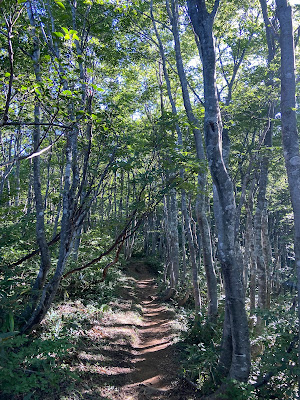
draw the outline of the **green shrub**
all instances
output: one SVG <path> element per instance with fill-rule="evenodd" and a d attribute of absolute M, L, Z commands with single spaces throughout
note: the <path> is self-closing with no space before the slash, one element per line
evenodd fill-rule
<path fill-rule="evenodd" d="M 225 387 L 225 389 L 224 393 L 218 395 L 219 399 L 226 400 L 256 400 L 257 396 L 253 387 L 253 386 L 247 383 L 239 382 L 235 380 L 227 380 L 226 382 L 225 380 L 223 387 Z"/>
<path fill-rule="evenodd" d="M 257 335 L 254 329 L 252 340 L 252 348 L 256 348 L 260 349 L 260 353 L 254 359 L 252 363 L 252 368 L 254 377 L 260 379 L 267 374 L 271 374 L 272 376 L 269 382 L 259 388 L 258 392 L 261 398 L 273 398 L 283 400 L 289 400 L 297 398 L 296 395 L 299 370 L 297 366 L 298 328 L 297 315 L 294 310 L 289 309 L 289 305 L 277 305 L 271 310 L 257 313 L 265 323 L 263 332 Z"/>
<path fill-rule="evenodd" d="M 59 387 L 62 381 L 72 375 L 63 363 L 63 358 L 71 346 L 66 339 L 48 340 L 35 339 L 33 340 L 26 335 L 7 338 L 8 339 L 0 341 L 0 397 L 4 399 L 7 398 L 13 399 L 22 396 L 29 399 L 42 398 L 44 394 L 54 390 Z"/>
<path fill-rule="evenodd" d="M 150 256 L 145 259 L 145 263 L 152 273 L 159 274 L 162 270 L 162 262 L 160 258 L 156 256 Z"/>
<path fill-rule="evenodd" d="M 195 382 L 199 388 L 204 393 L 209 393 L 217 385 L 216 368 L 218 360 L 221 337 L 222 325 L 222 317 L 215 324 L 205 320 L 207 317 L 201 316 L 196 323 L 194 319 L 189 321 L 189 328 L 183 335 L 183 344 L 185 356 L 182 362 L 184 375 L 189 379 Z"/>

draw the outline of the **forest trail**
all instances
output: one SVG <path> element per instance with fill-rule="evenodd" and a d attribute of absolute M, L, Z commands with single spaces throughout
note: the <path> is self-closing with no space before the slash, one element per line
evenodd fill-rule
<path fill-rule="evenodd" d="M 142 313 L 142 319 L 141 323 L 137 328 L 138 341 L 133 350 L 134 358 L 131 360 L 134 367 L 131 377 L 131 383 L 122 388 L 124 398 L 130 399 L 135 397 L 139 399 L 148 398 L 150 399 L 166 397 L 172 389 L 177 376 L 178 368 L 175 357 L 173 344 L 174 334 L 172 330 L 172 320 L 175 316 L 166 307 L 158 302 L 155 295 L 156 289 L 155 280 L 149 272 L 146 266 L 143 264 L 133 268 L 138 275 L 139 279 L 136 283 L 136 297 L 139 301 Z"/>
<path fill-rule="evenodd" d="M 179 364 L 174 341 L 176 337 L 176 324 L 175 313 L 157 299 L 157 288 L 153 274 L 144 263 L 135 262 L 130 265 L 126 271 L 127 277 L 122 288 L 120 298 L 117 302 L 112 304 L 113 312 L 105 313 L 103 318 L 91 328 L 83 351 L 79 355 L 80 363 L 76 369 L 81 371 L 81 375 L 87 373 L 83 378 L 84 387 L 80 391 L 83 399 L 94 400 L 141 400 L 154 399 L 190 400 L 195 398 L 188 388 L 183 387 L 179 382 Z"/>

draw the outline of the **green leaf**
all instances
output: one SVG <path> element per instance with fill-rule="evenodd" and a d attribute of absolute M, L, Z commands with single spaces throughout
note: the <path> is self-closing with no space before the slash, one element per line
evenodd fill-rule
<path fill-rule="evenodd" d="M 96 90 L 102 92 L 105 90 L 99 87 L 95 84 L 91 84 L 92 87 Z"/>
<path fill-rule="evenodd" d="M 12 331 L 14 332 L 0 333 L 0 343 L 11 338 L 15 336 L 20 332 L 17 331 Z"/>
<path fill-rule="evenodd" d="M 54 34 L 58 37 L 62 38 L 65 36 L 60 32 L 54 32 Z"/>
<path fill-rule="evenodd" d="M 109 311 L 110 308 L 109 305 L 106 304 L 102 304 L 100 308 L 101 312 L 104 312 L 102 313 Z"/>
<path fill-rule="evenodd" d="M 9 315 L 9 328 L 10 332 L 13 332 L 14 330 L 14 316 L 12 312 L 10 312 Z"/>
<path fill-rule="evenodd" d="M 33 89 L 35 90 L 35 92 L 37 95 L 41 95 L 41 93 L 39 89 L 37 88 Z"/>
<path fill-rule="evenodd" d="M 66 33 L 64 34 L 68 34 L 69 32 L 69 30 L 67 28 L 63 27 L 62 26 L 62 30 Z"/>
<path fill-rule="evenodd" d="M 55 2 L 58 6 L 64 10 L 65 10 L 65 7 L 63 3 L 59 1 L 54 0 L 56 1 Z"/>
<path fill-rule="evenodd" d="M 5 75 L 5 77 L 10 77 L 12 75 L 8 72 L 6 72 Z"/>
<path fill-rule="evenodd" d="M 69 90 L 64 90 L 62 93 L 62 95 L 71 96 L 72 94 L 73 93 Z"/>

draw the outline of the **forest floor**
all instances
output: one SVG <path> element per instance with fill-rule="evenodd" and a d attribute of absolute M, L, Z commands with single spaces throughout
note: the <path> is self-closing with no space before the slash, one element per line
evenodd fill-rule
<path fill-rule="evenodd" d="M 101 319 L 92 321 L 89 329 L 82 338 L 80 347 L 76 352 L 76 357 L 72 363 L 73 370 L 81 375 L 81 380 L 71 394 L 59 398 L 66 400 L 74 399 L 97 400 L 139 400 L 154 399 L 191 400 L 196 398 L 195 394 L 192 389 L 185 385 L 179 374 L 179 360 L 176 340 L 181 328 L 174 311 L 171 307 L 159 301 L 157 294 L 157 288 L 154 275 L 148 267 L 142 262 L 136 261 L 128 266 L 125 272 L 126 278 L 121 289 L 120 297 L 117 301 L 110 304 L 111 311 L 105 313 Z"/>

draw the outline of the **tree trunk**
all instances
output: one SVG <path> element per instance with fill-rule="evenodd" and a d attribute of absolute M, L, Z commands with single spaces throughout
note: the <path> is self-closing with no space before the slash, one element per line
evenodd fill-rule
<path fill-rule="evenodd" d="M 272 250 L 270 242 L 268 224 L 268 217 L 267 210 L 263 210 L 262 221 L 262 241 L 264 260 L 266 267 L 266 308 L 269 310 L 270 306 L 271 278 L 270 269 L 272 261 Z"/>
<path fill-rule="evenodd" d="M 268 287 L 267 272 L 268 266 L 264 251 L 263 234 L 265 231 L 263 224 L 263 217 L 266 212 L 266 191 L 268 179 L 269 156 L 269 152 L 267 149 L 271 147 L 272 143 L 273 127 L 272 119 L 274 118 L 274 102 L 270 99 L 269 104 L 268 126 L 267 124 L 264 141 L 265 153 L 261 158 L 261 168 L 260 172 L 256 211 L 254 223 L 256 235 L 255 245 L 258 279 L 258 306 L 261 311 L 268 307 Z M 268 50 L 268 55 L 269 77 L 267 85 L 271 87 L 274 83 L 274 73 L 270 65 L 275 56 L 274 33 L 274 29 L 272 24 L 268 17 L 267 5 L 266 0 L 260 0 L 265 25 Z M 260 330 L 263 323 L 260 317 L 258 318 L 257 325 Z"/>
<path fill-rule="evenodd" d="M 215 1 L 214 8 L 209 14 L 204 0 L 188 0 L 188 10 L 195 31 L 200 41 L 202 53 L 205 107 L 205 118 L 204 125 L 207 156 L 212 178 L 217 191 L 220 204 L 221 214 L 220 223 L 218 227 L 219 235 L 219 255 L 225 287 L 227 317 L 230 322 L 230 331 L 222 342 L 221 359 L 230 364 L 229 376 L 239 381 L 247 381 L 250 370 L 250 350 L 248 324 L 245 308 L 244 291 L 242 279 L 242 266 L 238 264 L 235 249 L 235 229 L 236 207 L 232 182 L 225 166 L 222 154 L 222 124 L 218 101 L 216 86 L 216 65 L 213 32 L 213 22 L 220 1 Z M 228 353 L 231 353 L 231 359 L 228 361 Z M 230 333 L 231 340 L 227 339 Z"/>
<path fill-rule="evenodd" d="M 206 275 L 208 304 L 208 314 L 209 318 L 213 319 L 216 317 L 218 310 L 217 287 L 217 283 L 212 254 L 212 249 L 210 229 L 206 214 L 207 210 L 205 192 L 207 181 L 205 172 L 198 173 L 198 193 L 196 203 L 196 214 L 201 236 L 201 242 L 203 254 L 203 261 Z M 197 157 L 202 169 L 206 164 L 206 159 L 202 141 L 202 135 L 199 128 L 200 124 L 193 112 L 190 100 L 187 81 L 181 54 L 180 37 L 178 27 L 178 6 L 175 0 L 171 0 L 171 9 L 169 6 L 168 0 L 166 2 L 169 17 L 172 27 L 172 31 L 174 39 L 176 60 L 177 69 L 180 81 L 184 105 L 187 117 L 193 129 L 194 137 L 196 148 Z"/>
<path fill-rule="evenodd" d="M 257 270 L 258 299 L 257 305 L 259 310 L 262 311 L 266 309 L 267 299 L 267 281 L 265 259 L 263 254 L 262 235 L 262 215 L 264 210 L 265 204 L 265 199 L 267 180 L 267 165 L 262 161 L 261 169 L 257 199 L 257 203 L 255 215 L 254 220 L 255 242 L 255 255 Z M 260 332 L 263 326 L 263 322 L 262 318 L 258 315 L 257 327 Z"/>
<path fill-rule="evenodd" d="M 165 295 L 163 296 L 163 300 L 167 300 L 171 298 L 174 294 L 176 289 L 177 282 L 176 281 L 176 263 L 177 263 L 176 259 L 174 245 L 173 247 L 174 234 L 177 235 L 174 231 L 175 226 L 172 214 L 172 202 L 171 198 L 172 194 L 164 196 L 164 213 L 165 219 L 164 224 L 166 240 L 166 254 L 165 277 L 165 281 L 169 280 L 169 286 L 167 290 Z M 178 231 L 177 236 L 178 238 Z M 177 214 L 176 217 L 177 220 Z"/>
<path fill-rule="evenodd" d="M 184 217 L 182 214 L 182 219 L 181 223 L 182 227 L 181 232 L 181 240 L 182 258 L 182 266 L 181 279 L 180 277 L 181 284 L 184 284 L 186 282 L 187 266 L 186 244 L 186 238 L 184 221 Z"/>
<path fill-rule="evenodd" d="M 277 12 L 280 24 L 281 69 L 281 119 L 283 147 L 289 187 L 294 216 L 294 242 L 295 262 L 297 270 L 298 308 L 298 318 L 300 322 L 300 164 L 299 141 L 297 128 L 296 111 L 296 97 L 295 93 L 296 89 L 295 76 L 295 56 L 292 13 L 292 9 L 286 0 L 276 0 Z M 300 364 L 300 328 L 299 335 L 298 368 Z M 298 389 L 300 393 L 300 374 L 299 377 Z"/>
<path fill-rule="evenodd" d="M 197 265 L 196 254 L 191 226 L 190 219 L 188 212 L 186 198 L 186 194 L 184 190 L 182 190 L 181 197 L 181 208 L 184 220 L 185 230 L 187 236 L 190 255 L 190 259 L 192 268 L 192 281 L 194 297 L 195 305 L 195 309 L 196 315 L 195 322 L 197 322 L 199 318 L 201 310 L 201 298 L 198 281 L 198 269 Z"/>
<path fill-rule="evenodd" d="M 249 204 L 247 208 L 246 227 L 247 236 L 244 240 L 248 240 L 247 246 L 249 247 L 249 253 L 250 275 L 249 289 L 250 293 L 250 313 L 252 316 L 255 311 L 256 307 L 256 293 L 257 273 L 255 253 L 254 234 L 253 221 L 252 212 L 253 204 L 253 200 L 249 198 Z"/>
<path fill-rule="evenodd" d="M 179 247 L 178 224 L 178 212 L 177 201 L 176 190 L 172 188 L 170 196 L 170 227 L 171 249 L 171 259 L 174 276 L 174 281 L 175 289 L 177 285 L 179 277 Z"/>
<path fill-rule="evenodd" d="M 50 255 L 45 232 L 44 209 L 44 204 L 41 191 L 40 170 L 40 157 L 38 156 L 33 158 L 33 182 L 36 210 L 36 236 L 41 255 L 39 272 L 32 289 L 35 291 L 34 297 L 36 300 L 37 293 L 44 285 L 49 271 L 51 267 Z M 35 78 L 37 82 L 41 82 L 40 71 L 40 56 L 39 39 L 36 32 L 36 24 L 31 5 L 29 2 L 27 5 L 28 14 L 32 30 L 34 46 L 32 56 Z M 38 98 L 36 98 L 36 102 L 34 108 L 34 120 L 37 125 L 34 127 L 33 136 L 34 152 L 40 147 L 40 126 L 38 125 L 40 122 L 40 106 Z M 35 306 L 35 300 L 32 299 L 33 306 Z"/>
<path fill-rule="evenodd" d="M 41 267 L 33 288 L 35 290 L 39 290 L 39 295 L 25 311 L 24 316 L 25 322 L 21 329 L 22 333 L 28 332 L 35 326 L 41 322 L 50 307 L 58 289 L 63 274 L 66 261 L 71 249 L 72 242 L 74 234 L 84 219 L 73 221 L 74 212 L 77 200 L 77 192 L 79 181 L 77 140 L 78 136 L 78 127 L 75 125 L 72 130 L 68 130 L 66 134 L 66 163 L 64 177 L 64 184 L 62 204 L 62 215 L 60 235 L 60 243 L 58 259 L 54 275 L 50 281 L 45 285 L 47 272 L 51 265 L 47 242 L 45 242 L 43 231 L 44 227 L 43 202 L 41 196 L 41 192 L 39 178 L 39 165 L 36 160 L 39 157 L 35 157 L 33 161 L 34 181 L 34 188 L 36 200 L 37 218 L 37 237 L 40 242 L 41 258 Z M 34 47 L 33 58 L 35 74 L 37 81 L 39 78 L 39 41 L 35 34 L 34 29 Z M 32 8 L 30 2 L 27 6 L 29 18 L 32 26 L 35 28 L 35 21 Z M 40 112 L 39 103 L 35 104 L 35 118 L 39 123 L 40 117 Z M 39 124 L 34 129 L 34 140 L 36 144 L 39 139 Z M 72 105 L 69 108 L 70 119 L 74 120 Z M 67 82 L 64 80 L 64 89 L 68 89 Z M 61 65 L 61 73 L 64 73 Z M 58 49 L 56 49 L 57 54 L 58 56 Z"/>

